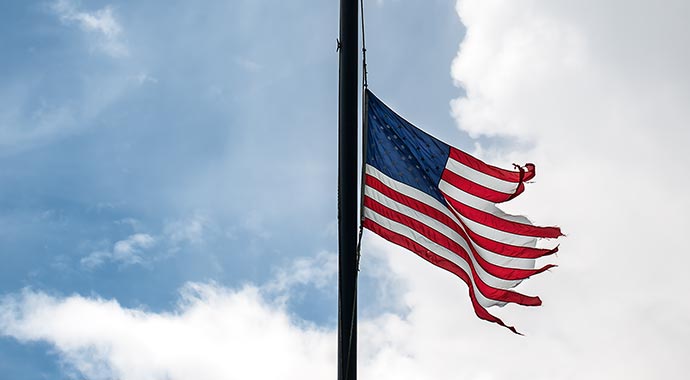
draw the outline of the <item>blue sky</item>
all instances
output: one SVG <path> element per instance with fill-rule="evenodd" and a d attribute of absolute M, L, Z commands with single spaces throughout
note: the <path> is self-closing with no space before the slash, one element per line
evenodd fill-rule
<path fill-rule="evenodd" d="M 282 378 L 334 376 L 335 274 L 337 63 L 338 3 L 334 1 L 211 0 L 207 1 L 5 1 L 0 21 L 0 379 L 182 379 L 195 366 L 208 368 L 197 378 Z M 568 235 L 555 262 L 561 266 L 521 289 L 542 296 L 544 308 L 499 310 L 501 317 L 529 334 L 522 340 L 473 316 L 463 283 L 370 235 L 365 236 L 360 298 L 363 326 L 361 374 L 379 378 L 504 378 L 644 378 L 652 373 L 673 378 L 685 372 L 690 308 L 679 268 L 688 263 L 680 248 L 690 209 L 684 193 L 688 180 L 672 175 L 685 170 L 690 77 L 684 71 L 690 57 L 681 48 L 690 35 L 681 16 L 688 5 L 670 0 L 660 8 L 638 0 L 624 6 L 612 0 L 578 5 L 535 0 L 522 5 L 495 1 L 365 0 L 370 89 L 409 120 L 443 140 L 498 165 L 535 161 L 539 176 L 511 211 L 526 212 L 540 224 L 560 224 Z M 255 373 L 241 363 L 261 363 L 271 347 L 286 358 Z M 178 343 L 200 352 L 180 360 L 177 353 L 146 356 Z M 671 264 L 648 274 L 648 252 L 664 252 Z M 539 369 L 510 369 L 510 363 L 543 357 L 550 363 Z M 478 348 L 512 357 L 497 367 L 471 348 Z M 613 266 L 639 282 L 621 281 L 605 270 Z M 454 373 L 454 351 L 469 365 Z M 658 199 L 676 199 L 676 209 L 657 206 Z M 214 331 L 233 337 L 223 344 L 213 339 Z M 647 181 L 628 182 L 643 171 Z M 267 342 L 254 351 L 247 342 Z"/>

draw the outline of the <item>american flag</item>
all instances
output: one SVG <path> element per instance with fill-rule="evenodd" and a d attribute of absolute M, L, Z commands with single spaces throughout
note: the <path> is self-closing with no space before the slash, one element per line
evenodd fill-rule
<path fill-rule="evenodd" d="M 515 166 L 514 170 L 506 170 L 489 165 L 429 135 L 403 119 L 367 90 L 366 95 L 366 157 L 363 184 L 363 227 L 398 245 L 402 246 L 435 265 L 451 272 L 467 283 L 473 308 L 479 318 L 502 325 L 517 333 L 515 329 L 488 312 L 486 308 L 513 303 L 528 306 L 541 305 L 540 297 L 524 295 L 511 290 L 523 280 L 554 266 L 549 265 L 535 268 L 537 258 L 555 253 L 558 248 L 546 249 L 536 247 L 537 238 L 556 238 L 562 235 L 559 227 L 541 227 L 533 225 L 526 217 L 507 214 L 495 205 L 509 200 L 524 192 L 524 183 L 535 177 L 535 165 Z"/>

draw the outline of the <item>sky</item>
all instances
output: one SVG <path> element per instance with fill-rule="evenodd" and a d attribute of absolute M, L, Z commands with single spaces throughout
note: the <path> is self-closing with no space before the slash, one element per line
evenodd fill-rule
<path fill-rule="evenodd" d="M 336 175 L 338 2 L 295 0 L 124 1 L 78 0 L 3 1 L 0 20 L 0 379 L 34 380 L 322 379 L 336 376 Z M 685 146 L 690 139 L 690 3 L 684 0 L 583 0 L 365 0 L 370 90 L 407 119 L 442 140 L 507 169 L 514 163 L 535 162 L 538 175 L 522 195 L 504 206 L 506 211 L 529 216 L 537 225 L 559 225 L 564 232 L 558 255 L 543 260 L 559 266 L 519 285 L 518 291 L 541 296 L 542 307 L 511 306 L 490 311 L 525 334 L 521 337 L 474 316 L 464 282 L 368 232 L 364 234 L 359 291 L 359 377 L 363 379 L 683 379 L 690 369 L 690 304 L 685 237 L 690 225 L 688 158 Z"/>

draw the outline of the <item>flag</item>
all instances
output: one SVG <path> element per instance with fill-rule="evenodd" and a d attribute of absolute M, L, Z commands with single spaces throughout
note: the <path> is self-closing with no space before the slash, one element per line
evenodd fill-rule
<path fill-rule="evenodd" d="M 523 280 L 549 269 L 552 265 L 536 268 L 536 259 L 556 252 L 558 247 L 548 249 L 535 247 L 538 238 L 556 238 L 562 235 L 559 228 L 534 226 L 525 216 L 508 215 L 495 205 L 512 199 L 524 191 L 525 183 L 535 177 L 534 164 L 515 165 L 514 170 L 505 170 L 488 164 L 427 134 L 398 115 L 367 89 L 366 94 L 365 162 L 362 199 L 363 205 L 362 226 L 389 241 L 407 249 L 433 264 L 455 274 L 467 284 L 473 308 L 479 318 L 502 325 L 517 333 L 515 329 L 488 312 L 486 308 L 514 303 L 527 306 L 537 306 L 541 304 L 539 297 L 524 295 L 511 290 Z"/>

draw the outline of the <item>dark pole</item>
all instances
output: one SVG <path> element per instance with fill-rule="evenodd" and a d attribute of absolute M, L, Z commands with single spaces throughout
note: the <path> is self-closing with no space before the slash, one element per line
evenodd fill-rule
<path fill-rule="evenodd" d="M 339 74 L 338 144 L 338 247 L 339 251 L 338 282 L 338 380 L 357 380 L 356 352 L 357 348 L 356 291 L 357 271 L 357 232 L 358 222 L 357 181 L 359 169 L 357 164 L 358 106 L 358 0 L 340 0 Z"/>

